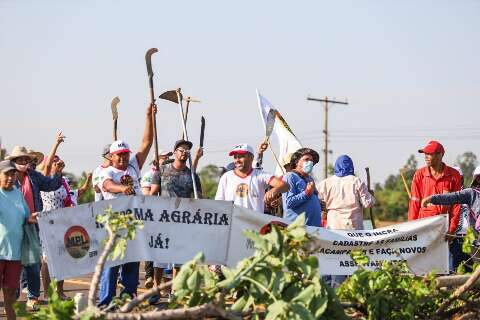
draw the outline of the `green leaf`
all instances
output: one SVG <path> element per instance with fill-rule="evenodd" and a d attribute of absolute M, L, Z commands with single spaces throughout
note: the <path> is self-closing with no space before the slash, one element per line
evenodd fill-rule
<path fill-rule="evenodd" d="M 287 231 L 291 231 L 292 230 L 300 227 L 303 228 L 305 227 L 305 214 L 303 213 L 296 218 L 294 222 L 290 224 L 287 228 Z"/>
<path fill-rule="evenodd" d="M 309 285 L 309 286 L 302 290 L 299 295 L 298 295 L 291 301 L 294 302 L 300 302 L 304 304 L 302 305 L 308 306 L 312 300 L 314 296 L 315 292 L 315 288 L 314 285 Z"/>
<path fill-rule="evenodd" d="M 266 251 L 270 250 L 271 246 L 272 245 L 257 232 L 250 230 L 244 230 L 243 233 L 246 237 L 252 240 L 255 244 L 255 248 L 261 250 Z"/>
<path fill-rule="evenodd" d="M 304 305 L 298 303 L 294 303 L 289 305 L 290 312 L 288 314 L 289 319 L 308 320 L 315 320 L 314 316 L 312 314 Z"/>
<path fill-rule="evenodd" d="M 193 292 L 195 292 L 198 288 L 200 284 L 200 279 L 198 270 L 195 270 L 189 277 L 187 280 L 187 288 Z"/>
<path fill-rule="evenodd" d="M 281 318 L 282 316 L 286 317 L 286 314 L 288 310 L 288 305 L 285 301 L 281 300 L 279 300 L 269 305 L 267 309 L 268 311 L 265 320 L 275 320 Z"/>
<path fill-rule="evenodd" d="M 242 296 L 232 305 L 231 310 L 237 312 L 241 312 L 245 307 L 250 296 L 249 297 L 248 293 L 246 293 Z"/>

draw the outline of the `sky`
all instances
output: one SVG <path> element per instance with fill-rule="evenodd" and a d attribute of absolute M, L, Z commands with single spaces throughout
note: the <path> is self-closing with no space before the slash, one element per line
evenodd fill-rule
<path fill-rule="evenodd" d="M 480 95 L 480 1 L 474 1 L 220 1 L 98 1 L 0 0 L 0 137 L 8 152 L 17 144 L 48 153 L 59 130 L 68 137 L 57 152 L 66 162 L 66 170 L 76 173 L 93 170 L 101 161 L 101 149 L 112 140 L 111 99 L 119 95 L 119 137 L 137 149 L 141 140 L 149 96 L 144 54 L 148 48 L 155 47 L 159 50 L 153 57 L 154 79 L 156 96 L 164 91 L 181 87 L 185 96 L 193 96 L 203 102 L 191 105 L 188 126 L 190 140 L 199 145 L 200 116 L 206 117 L 205 152 L 199 167 L 209 164 L 224 165 L 229 162 L 228 151 L 236 144 L 244 142 L 257 146 L 263 139 L 264 131 L 257 105 L 256 88 L 279 110 L 303 145 L 320 151 L 323 147 L 323 105 L 305 100 L 309 96 L 348 99 L 349 105 L 331 106 L 329 119 L 331 162 L 342 153 L 353 157 L 357 175 L 362 177 L 366 166 L 370 168 L 373 182 L 383 182 L 389 174 L 396 174 L 412 153 L 422 165 L 423 159 L 416 151 L 433 138 L 442 142 L 446 148 L 445 163 L 453 164 L 457 156 L 468 150 L 480 155 L 479 101 Z M 160 149 L 170 150 L 181 135 L 179 109 L 174 103 L 158 101 L 158 136 Z M 265 169 L 274 170 L 272 155 L 268 153 L 264 158 Z M 314 171 L 321 177 L 323 160 L 324 155 Z"/>

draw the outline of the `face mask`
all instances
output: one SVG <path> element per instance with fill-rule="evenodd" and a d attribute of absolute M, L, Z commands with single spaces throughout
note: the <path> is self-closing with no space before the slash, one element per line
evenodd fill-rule
<path fill-rule="evenodd" d="M 303 171 L 308 174 L 310 174 L 312 172 L 313 168 L 314 165 L 312 161 L 307 161 L 303 163 Z"/>
<path fill-rule="evenodd" d="M 15 164 L 16 169 L 21 172 L 26 172 L 28 168 L 28 164 L 23 165 Z"/>

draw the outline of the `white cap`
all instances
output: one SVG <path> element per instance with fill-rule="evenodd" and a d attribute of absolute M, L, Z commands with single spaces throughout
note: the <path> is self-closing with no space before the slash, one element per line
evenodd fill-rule
<path fill-rule="evenodd" d="M 234 147 L 229 153 L 229 156 L 232 156 L 236 154 L 242 154 L 251 153 L 253 156 L 255 152 L 253 148 L 249 145 L 245 143 L 243 144 L 239 144 Z"/>
<path fill-rule="evenodd" d="M 131 152 L 128 144 L 125 142 L 121 140 L 117 140 L 113 142 L 110 147 L 110 152 L 111 154 L 115 154 L 127 152 Z"/>
<path fill-rule="evenodd" d="M 476 167 L 473 173 L 473 178 L 475 178 L 475 176 L 480 175 L 480 166 Z"/>

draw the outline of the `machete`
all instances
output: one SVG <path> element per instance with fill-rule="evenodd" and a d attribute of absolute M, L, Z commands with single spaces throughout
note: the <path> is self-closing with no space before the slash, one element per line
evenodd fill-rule
<path fill-rule="evenodd" d="M 264 144 L 268 144 L 270 137 L 274 127 L 276 116 L 276 110 L 272 108 L 271 108 L 267 116 L 265 133 L 265 137 Z M 258 153 L 257 158 L 257 167 L 260 168 L 262 167 L 263 157 L 263 153 Z"/>
<path fill-rule="evenodd" d="M 153 71 L 151 59 L 154 53 L 158 52 L 158 48 L 151 48 L 146 52 L 145 56 L 147 71 L 149 82 L 150 95 L 151 105 L 155 104 L 155 99 L 153 81 Z M 152 118 L 154 138 L 154 148 L 155 166 L 157 170 L 159 170 L 158 147 L 157 127 L 156 124 L 156 117 L 155 113 L 152 113 Z"/>
<path fill-rule="evenodd" d="M 111 109 L 113 120 L 113 140 L 116 141 L 118 137 L 117 135 L 117 131 L 118 113 L 117 106 L 120 101 L 119 97 L 118 96 L 114 98 L 113 99 L 111 103 Z"/>
<path fill-rule="evenodd" d="M 205 124 L 205 119 L 202 115 L 201 119 L 201 123 L 200 140 L 200 148 L 203 148 L 204 144 L 204 140 Z"/>

